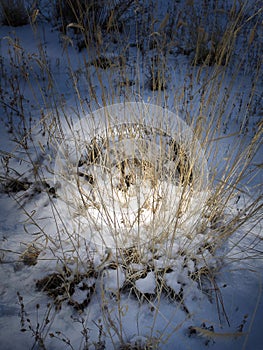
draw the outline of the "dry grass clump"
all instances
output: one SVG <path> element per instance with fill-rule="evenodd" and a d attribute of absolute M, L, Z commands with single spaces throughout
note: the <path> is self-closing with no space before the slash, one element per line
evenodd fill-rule
<path fill-rule="evenodd" d="M 16 27 L 25 25 L 29 23 L 29 14 L 27 8 L 26 8 L 24 0 L 1 0 L 0 4 L 1 14 L 1 21 L 3 25 L 11 26 Z"/>
<path fill-rule="evenodd" d="M 108 33 L 113 32 L 117 33 L 123 30 L 123 18 L 134 2 L 134 0 L 124 1 L 120 0 L 108 1 L 109 0 L 92 1 L 76 0 L 78 1 L 64 0 L 57 0 L 55 5 L 54 14 L 56 23 L 60 29 L 65 34 L 70 34 L 71 29 L 78 36 L 77 44 L 80 51 L 85 47 L 96 44 L 101 45 L 104 41 Z"/>

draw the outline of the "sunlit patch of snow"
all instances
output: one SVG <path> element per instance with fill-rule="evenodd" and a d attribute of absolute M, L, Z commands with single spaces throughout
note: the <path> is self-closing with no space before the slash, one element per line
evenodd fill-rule
<path fill-rule="evenodd" d="M 129 247 L 138 244 L 144 244 L 151 240 L 161 239 L 163 234 L 168 235 L 173 231 L 173 227 L 177 226 L 181 232 L 185 232 L 194 227 L 199 220 L 208 194 L 207 187 L 208 172 L 205 159 L 200 146 L 189 128 L 178 116 L 153 105 L 134 103 L 126 103 L 105 107 L 84 118 L 68 131 L 69 136 L 64 139 L 58 153 L 56 161 L 56 181 L 61 183 L 60 197 L 67 204 L 69 216 L 79 223 L 83 230 L 79 233 L 95 244 L 107 247 Z M 180 157 L 191 170 L 192 185 L 180 184 L 180 174 L 177 169 L 182 161 Z M 171 121 L 172 125 L 168 127 L 172 136 L 164 130 L 166 121 L 160 121 L 164 117 Z M 186 155 L 180 156 L 183 149 Z M 64 216 L 65 204 L 62 211 Z M 90 236 L 86 234 L 92 232 Z"/>

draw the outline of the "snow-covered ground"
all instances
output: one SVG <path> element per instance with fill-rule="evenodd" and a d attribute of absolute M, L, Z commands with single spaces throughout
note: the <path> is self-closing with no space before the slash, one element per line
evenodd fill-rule
<path fill-rule="evenodd" d="M 215 11 L 213 1 L 195 5 L 178 1 L 178 10 L 173 12 L 177 26 L 171 45 L 159 50 L 164 34 L 162 30 L 172 23 L 167 11 L 173 2 L 155 1 L 144 14 L 142 2 L 131 8 L 133 12 L 123 33 L 107 45 L 103 56 L 111 61 L 105 70 L 94 63 L 99 56 L 94 48 L 79 50 L 76 44 L 77 34 L 62 35 L 46 18 L 51 12 L 48 2 L 43 2 L 39 19 L 34 24 L 16 28 L 5 26 L 0 27 L 1 100 L 0 113 L 1 190 L 0 195 L 0 339 L 1 349 L 189 349 L 261 349 L 263 342 L 263 294 L 262 147 L 262 68 L 259 64 L 262 47 L 260 40 L 262 16 L 258 0 L 244 7 L 244 15 L 237 24 L 237 41 L 231 63 L 227 67 L 212 65 L 192 66 L 194 52 L 187 53 L 192 39 L 187 19 L 211 11 L 215 19 L 203 23 L 208 33 L 211 25 L 223 26 L 230 22 L 232 2 L 219 2 Z M 132 107 L 131 101 L 144 106 L 157 106 L 182 119 L 182 124 L 168 118 L 151 126 L 152 118 L 143 121 L 157 131 L 156 143 L 149 141 L 148 162 L 137 161 L 139 175 L 127 185 L 124 192 L 120 187 L 120 170 L 113 160 L 87 168 L 84 141 L 91 141 L 91 137 L 76 132 L 76 126 L 88 119 L 97 134 L 109 136 L 109 132 L 93 126 L 98 124 L 98 108 L 116 104 Z M 193 174 L 203 177 L 197 191 L 170 181 L 167 150 L 157 148 L 169 137 L 169 133 L 160 133 L 160 125 L 165 126 L 168 120 L 173 137 L 178 131 L 178 125 L 185 125 L 184 134 L 199 139 L 194 148 L 194 158 L 206 161 L 204 170 L 194 169 Z M 142 27 L 135 30 L 133 20 L 148 13 L 155 13 L 157 21 L 151 28 L 151 37 L 159 40 L 156 48 L 145 50 Z M 149 75 L 149 63 L 157 54 L 159 67 L 165 64 L 165 90 L 152 91 Z M 152 165 L 156 153 L 154 147 L 166 152 L 167 161 L 161 168 L 163 172 L 153 184 Z M 113 150 L 132 147 L 129 134 L 128 141 L 113 139 Z M 207 198 L 218 199 L 220 216 L 212 220 L 216 204 Z M 182 196 L 187 198 L 187 208 L 180 206 Z M 115 126 L 127 117 L 117 115 Z M 125 53 L 125 64 L 119 64 L 119 57 Z M 143 140 L 150 133 L 144 125 Z M 109 163 L 115 171 L 103 170 Z M 73 131 L 74 137 L 69 139 L 67 133 Z M 140 38 L 140 46 L 133 45 Z M 240 1 L 234 10 L 239 11 Z M 145 144 L 139 143 L 141 151 Z"/>

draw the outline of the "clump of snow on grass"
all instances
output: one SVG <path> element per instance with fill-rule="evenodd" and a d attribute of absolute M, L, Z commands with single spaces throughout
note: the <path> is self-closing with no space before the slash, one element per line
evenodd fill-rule
<path fill-rule="evenodd" d="M 79 289 L 80 288 L 77 288 L 71 297 L 71 299 L 80 304 L 82 304 L 87 298 L 87 291 Z"/>
<path fill-rule="evenodd" d="M 165 275 L 165 281 L 168 287 L 172 288 L 175 293 L 178 295 L 182 287 L 181 283 L 178 282 L 178 272 L 174 271 L 170 273 Z"/>
<path fill-rule="evenodd" d="M 155 275 L 153 271 L 150 271 L 145 278 L 142 278 L 138 279 L 135 283 L 136 288 L 142 293 L 145 294 L 153 294 L 155 293 L 156 285 Z"/>
<path fill-rule="evenodd" d="M 123 286 L 125 279 L 125 274 L 123 270 L 119 267 L 116 269 L 109 269 L 104 271 L 103 275 L 103 279 L 104 289 L 108 291 L 115 291 L 119 290 Z"/>

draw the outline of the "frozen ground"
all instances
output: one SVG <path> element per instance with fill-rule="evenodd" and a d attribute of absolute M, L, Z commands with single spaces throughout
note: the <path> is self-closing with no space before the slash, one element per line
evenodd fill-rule
<path fill-rule="evenodd" d="M 83 221 L 79 212 L 74 216 L 63 199 L 63 191 L 68 189 L 54 175 L 55 163 L 60 139 L 52 136 L 57 132 L 52 115 L 59 113 L 63 129 L 69 120 L 72 124 L 104 104 L 105 98 L 108 104 L 129 100 L 149 102 L 163 106 L 178 114 L 189 124 L 195 125 L 195 117 L 201 115 L 199 102 L 203 98 L 202 91 L 208 84 L 217 95 L 206 112 L 213 113 L 221 108 L 220 117 L 223 128 L 212 134 L 212 139 L 206 140 L 202 130 L 200 137 L 204 146 L 211 178 L 215 187 L 224 178 L 225 170 L 229 168 L 240 150 L 250 143 L 262 123 L 262 80 L 254 80 L 254 73 L 246 64 L 236 75 L 229 69 L 221 73 L 220 86 L 212 83 L 214 71 L 210 66 L 200 72 L 190 65 L 191 58 L 174 47 L 167 54 L 168 88 L 161 96 L 140 85 L 145 77 L 144 58 L 131 46 L 127 60 L 129 78 L 135 81 L 141 76 L 140 84 L 132 85 L 123 91 L 121 87 L 122 77 L 119 69 L 97 71 L 94 66 L 89 66 L 90 77 L 86 76 L 87 61 L 93 61 L 94 52 L 79 51 L 73 46 L 66 47 L 65 40 L 53 26 L 42 19 L 34 33 L 30 25 L 17 28 L 0 27 L 1 44 L 0 48 L 1 64 L 0 150 L 2 159 L 0 205 L 0 232 L 1 238 L 0 263 L 0 339 L 1 349 L 119 349 L 123 343 L 139 348 L 151 349 L 151 344 L 146 345 L 150 338 L 159 349 L 246 349 L 261 350 L 263 342 L 262 316 L 263 312 L 263 249 L 262 208 L 242 226 L 237 225 L 232 235 L 214 253 L 210 249 L 213 245 L 212 226 L 204 232 L 202 220 L 197 227 L 188 222 L 181 227 L 172 243 L 169 235 L 166 241 L 158 242 L 155 247 L 144 245 L 141 251 L 142 257 L 136 258 L 130 249 L 125 250 L 121 259 L 108 241 L 99 247 L 89 239 L 93 235 L 94 225 Z M 260 195 L 262 180 L 262 145 L 251 162 L 248 173 L 241 182 L 224 210 L 225 223 L 238 215 L 241 222 L 251 202 Z M 238 60 L 244 44 L 242 40 L 253 27 L 247 26 L 236 48 L 234 62 Z M 199 193 L 192 200 L 194 209 L 202 203 L 203 196 Z M 176 198 L 177 188 L 170 184 L 169 191 L 171 198 Z M 244 61 L 253 59 L 252 50 L 241 55 Z M 129 202 L 133 212 L 137 210 L 137 199 Z M 190 74 L 200 74 L 193 87 Z M 116 45 L 108 49 L 109 57 L 117 52 Z M 7 179 L 21 175 L 15 183 Z M 111 98 L 105 92 L 119 92 Z M 145 191 L 142 187 L 140 200 L 144 200 Z M 49 85 L 49 72 L 55 85 Z M 161 17 L 165 11 L 160 5 L 159 12 Z M 30 71 L 30 80 L 22 75 Z M 197 274 L 204 270 L 200 281 Z M 177 92 L 182 90 L 180 97 L 175 98 Z M 15 115 L 20 105 L 20 116 Z M 99 194 L 107 195 L 105 188 Z M 145 190 L 149 195 L 149 186 Z M 15 79 L 17 71 L 20 75 Z M 253 89 L 257 92 L 251 95 Z"/>

